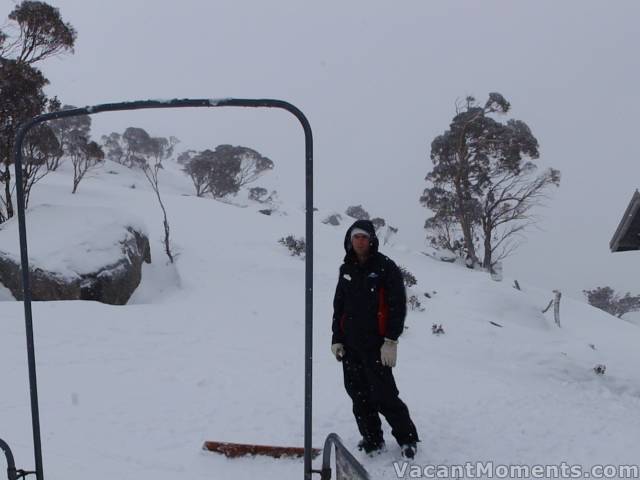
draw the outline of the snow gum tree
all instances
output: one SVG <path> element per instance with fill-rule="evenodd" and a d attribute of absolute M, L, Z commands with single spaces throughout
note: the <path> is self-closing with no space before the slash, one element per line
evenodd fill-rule
<path fill-rule="evenodd" d="M 54 109 L 59 105 L 56 99 L 48 99 L 43 90 L 49 82 L 36 65 L 49 57 L 73 51 L 76 35 L 74 28 L 62 20 L 58 9 L 39 1 L 23 1 L 9 14 L 8 21 L 0 32 L 0 182 L 4 188 L 0 194 L 0 224 L 12 217 L 15 211 L 12 196 L 15 186 L 12 181 L 11 170 L 13 163 L 14 141 L 19 125 L 32 117 Z M 23 187 L 27 198 L 30 189 L 46 169 L 41 168 L 49 163 L 52 158 L 60 157 L 60 146 L 49 125 L 44 125 L 31 131 L 26 143 Z"/>
<path fill-rule="evenodd" d="M 519 244 L 518 239 L 525 228 L 536 221 L 530 210 L 542 201 L 549 186 L 559 186 L 561 172 L 550 167 L 539 174 L 533 160 L 539 159 L 539 144 L 527 124 L 519 120 L 510 119 L 503 123 L 494 118 L 509 113 L 510 104 L 500 93 L 490 93 L 487 101 L 482 106 L 471 96 L 456 105 L 456 112 L 447 131 L 432 140 L 430 156 L 433 166 L 425 179 L 429 184 L 420 198 L 421 204 L 432 211 L 433 215 L 426 220 L 425 227 L 432 245 L 449 250 L 463 257 L 473 266 L 479 265 L 493 273 L 496 264 L 515 250 Z"/>

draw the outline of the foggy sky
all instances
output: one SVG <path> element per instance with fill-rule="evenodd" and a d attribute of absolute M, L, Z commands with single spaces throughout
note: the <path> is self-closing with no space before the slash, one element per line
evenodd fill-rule
<path fill-rule="evenodd" d="M 540 142 L 539 168 L 556 167 L 563 173 L 560 188 L 551 190 L 547 207 L 535 210 L 540 217 L 539 228 L 527 231 L 527 242 L 505 264 L 505 275 L 545 288 L 557 288 L 578 299 L 582 289 L 603 285 L 640 294 L 637 276 L 640 260 L 638 252 L 611 254 L 608 244 L 630 198 L 640 183 L 640 148 L 638 144 L 640 64 L 638 59 L 640 3 L 629 1 L 600 2 L 586 1 L 358 1 L 122 1 L 50 0 L 79 32 L 74 54 L 44 61 L 41 67 L 51 83 L 46 91 L 68 104 L 81 105 L 150 98 L 201 97 L 282 98 L 301 108 L 312 123 L 315 145 L 315 203 L 318 208 L 343 210 L 347 205 L 362 204 L 372 213 L 399 227 L 413 249 L 424 246 L 423 224 L 428 212 L 417 203 L 430 167 L 430 141 L 449 127 L 456 100 L 472 94 L 482 103 L 491 91 L 501 92 L 513 105 L 509 117 L 526 121 Z M 256 149 L 277 163 L 271 181 L 289 204 L 303 206 L 303 134 L 296 120 L 286 112 L 221 109 L 99 114 L 93 117 L 96 136 L 133 125 L 143 127 L 153 135 L 176 135 L 181 141 L 178 150 L 210 148 L 221 143 L 241 144 Z M 3 0 L 0 13 L 4 19 L 16 2 Z"/>

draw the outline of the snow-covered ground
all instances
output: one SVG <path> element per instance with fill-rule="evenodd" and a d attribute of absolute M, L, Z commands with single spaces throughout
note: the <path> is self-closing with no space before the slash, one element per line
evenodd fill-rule
<path fill-rule="evenodd" d="M 200 450 L 204 440 L 303 446 L 304 263 L 276 241 L 289 234 L 304 236 L 304 214 L 297 204 L 284 204 L 280 215 L 265 216 L 257 212 L 262 207 L 245 201 L 246 208 L 195 197 L 189 179 L 172 164 L 161 174 L 161 188 L 168 212 L 177 261 L 169 266 L 162 247 L 162 215 L 142 175 L 109 162 L 72 194 L 68 167 L 45 178 L 33 191 L 31 213 L 45 203 L 69 211 L 54 231 L 39 231 L 35 216 L 28 231 L 30 246 L 42 243 L 43 235 L 58 243 L 71 228 L 87 226 L 85 209 L 115 209 L 144 223 L 150 235 L 153 264 L 143 266 L 143 281 L 126 307 L 79 301 L 39 302 L 33 304 L 45 474 L 50 479 L 93 480 L 120 478 L 153 479 L 302 479 L 302 460 L 258 458 L 230 459 Z M 554 324 L 552 309 L 542 314 L 553 293 L 520 280 L 522 291 L 515 290 L 507 271 L 502 283 L 456 264 L 443 263 L 402 246 L 402 234 L 380 250 L 410 270 L 419 282 L 412 290 L 421 298 L 425 311 L 410 311 L 400 343 L 396 377 L 403 400 L 408 404 L 422 440 L 414 464 L 456 464 L 491 460 L 498 464 L 626 464 L 637 462 L 640 421 L 640 327 L 573 300 L 561 300 L 561 329 Z M 337 432 L 352 451 L 359 438 L 342 381 L 341 365 L 329 354 L 331 307 L 346 225 L 334 227 L 320 223 L 325 215 L 319 198 L 315 225 L 313 446 L 320 447 L 329 432 Z M 5 288 L 0 290 L 0 323 L 0 437 L 12 445 L 18 467 L 32 469 L 33 460 L 22 303 L 15 302 Z M 375 480 L 397 478 L 393 464 L 399 452 L 385 423 L 389 452 L 372 460 L 355 451 Z M 445 335 L 432 335 L 432 323 L 442 324 Z M 597 364 L 607 365 L 602 377 L 591 370 Z"/>

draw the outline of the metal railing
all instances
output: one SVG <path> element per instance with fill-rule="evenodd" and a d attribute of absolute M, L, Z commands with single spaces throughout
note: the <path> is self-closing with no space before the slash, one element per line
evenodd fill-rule
<path fill-rule="evenodd" d="M 7 474 L 8 480 L 17 480 L 31 474 L 37 473 L 32 471 L 27 471 L 20 469 L 16 469 L 14 457 L 10 448 L 8 444 L 0 438 L 0 449 L 4 452 L 6 460 L 7 466 Z"/>
<path fill-rule="evenodd" d="M 315 473 L 319 473 L 321 480 L 331 480 L 332 475 L 331 462 L 331 453 L 335 449 L 336 471 L 336 480 L 370 480 L 369 474 L 353 455 L 352 455 L 344 445 L 340 437 L 336 433 L 331 433 L 326 438 L 323 449 L 323 454 L 322 469 L 312 471 Z"/>

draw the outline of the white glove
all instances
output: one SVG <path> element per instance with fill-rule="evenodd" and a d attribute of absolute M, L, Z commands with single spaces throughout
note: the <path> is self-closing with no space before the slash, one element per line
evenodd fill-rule
<path fill-rule="evenodd" d="M 341 361 L 344 356 L 345 352 L 344 345 L 341 343 L 335 343 L 337 344 L 332 344 L 331 349 L 332 352 L 338 361 Z"/>
<path fill-rule="evenodd" d="M 397 358 L 397 347 L 398 341 L 387 338 L 386 337 L 384 343 L 381 348 L 381 362 L 383 366 L 395 367 Z"/>

